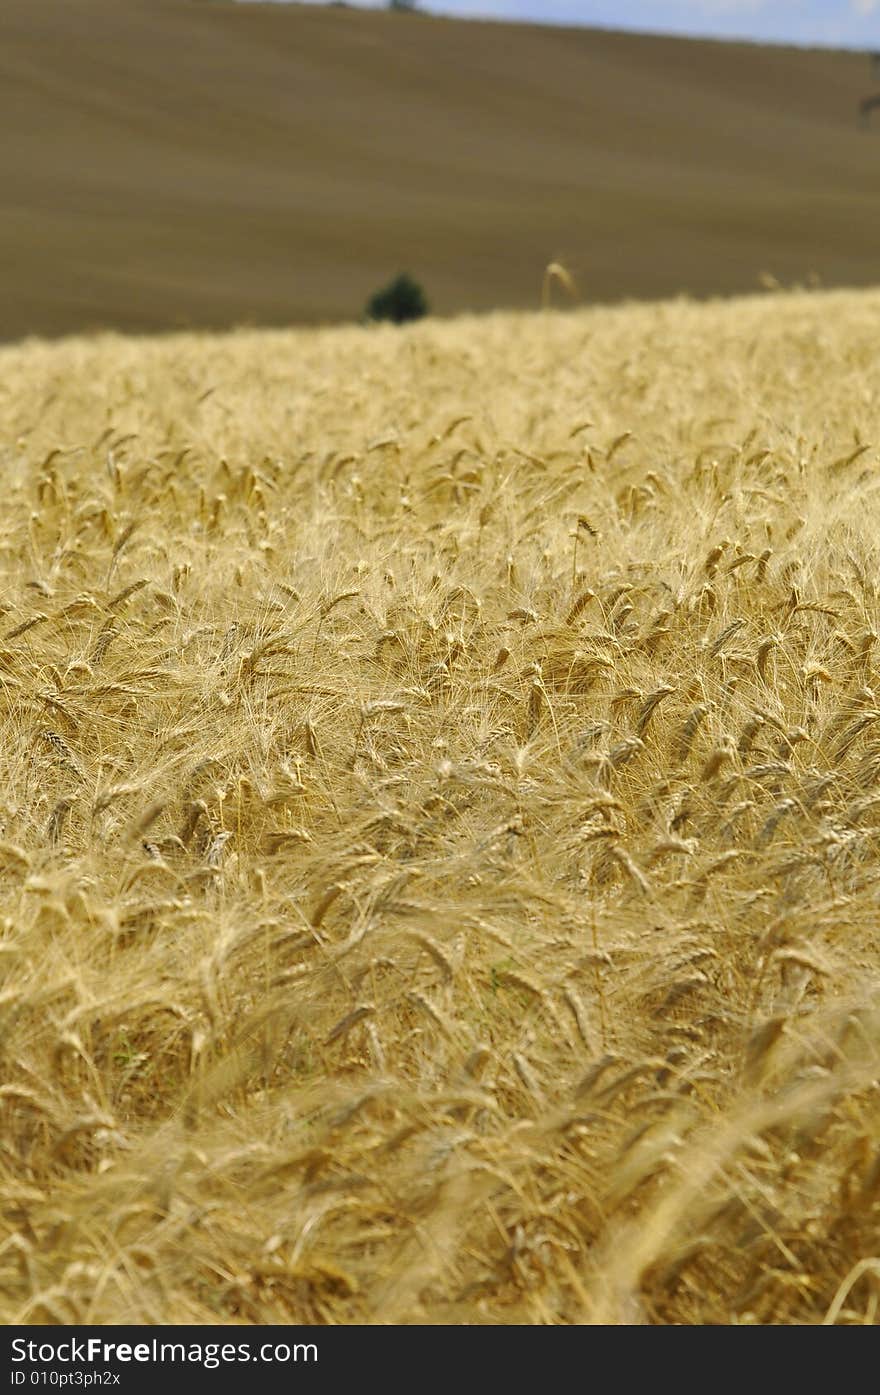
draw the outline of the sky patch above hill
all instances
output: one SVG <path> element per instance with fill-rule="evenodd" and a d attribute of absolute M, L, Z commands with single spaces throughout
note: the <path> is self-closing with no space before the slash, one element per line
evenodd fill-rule
<path fill-rule="evenodd" d="M 851 48 L 880 48 L 880 0 L 423 0 L 419 7 L 430 12 L 467 17 L 481 17 L 632 29 L 651 32 Z M 385 0 L 353 0 L 362 8 L 386 8 Z"/>

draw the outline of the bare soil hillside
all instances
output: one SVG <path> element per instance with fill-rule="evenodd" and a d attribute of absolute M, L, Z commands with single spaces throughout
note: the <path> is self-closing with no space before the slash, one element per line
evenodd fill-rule
<path fill-rule="evenodd" d="M 400 270 L 421 279 L 437 312 L 536 305 L 545 264 L 560 258 L 576 273 L 586 300 L 752 290 L 765 270 L 787 283 L 868 284 L 877 278 L 880 134 L 857 128 L 856 101 L 870 86 L 867 62 L 854 54 L 688 41 L 535 26 L 480 23 L 335 8 L 155 0 L 5 0 L 0 17 L 0 338 L 108 327 L 136 330 L 356 319 L 371 291 Z"/>

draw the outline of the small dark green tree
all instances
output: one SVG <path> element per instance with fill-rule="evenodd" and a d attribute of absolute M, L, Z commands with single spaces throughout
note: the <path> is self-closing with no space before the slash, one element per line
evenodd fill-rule
<path fill-rule="evenodd" d="M 429 306 L 421 286 L 406 274 L 401 274 L 373 295 L 368 301 L 365 312 L 366 319 L 372 321 L 386 320 L 399 324 L 421 318 L 429 313 Z"/>
<path fill-rule="evenodd" d="M 416 0 L 388 0 L 388 9 L 399 11 L 413 11 L 417 8 Z"/>

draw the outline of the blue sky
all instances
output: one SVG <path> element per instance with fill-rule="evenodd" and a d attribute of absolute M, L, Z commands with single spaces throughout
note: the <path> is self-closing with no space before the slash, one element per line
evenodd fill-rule
<path fill-rule="evenodd" d="M 723 37 L 876 49 L 880 50 L 880 0 L 420 0 L 420 8 L 452 15 L 521 19 Z M 352 0 L 369 8 L 384 8 L 386 0 Z"/>

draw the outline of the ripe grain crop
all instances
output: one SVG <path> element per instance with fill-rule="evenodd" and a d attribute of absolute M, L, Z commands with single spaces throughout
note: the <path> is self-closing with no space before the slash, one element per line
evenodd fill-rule
<path fill-rule="evenodd" d="M 339 330 L 26 343 L 0 351 L 0 1321 L 46 1323 L 871 1323 L 877 1319 L 880 1186 L 880 797 L 878 293 L 790 294 L 702 305 L 685 302 Z"/>

